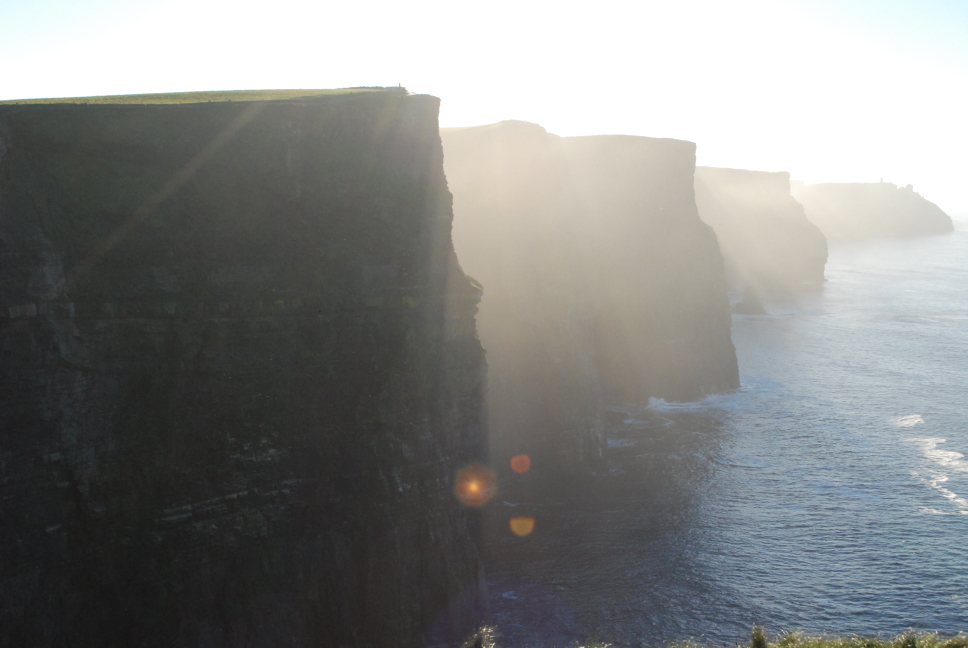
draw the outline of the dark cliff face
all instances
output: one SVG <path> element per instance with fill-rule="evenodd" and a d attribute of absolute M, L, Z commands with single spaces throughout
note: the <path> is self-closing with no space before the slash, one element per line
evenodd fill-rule
<path fill-rule="evenodd" d="M 485 287 L 477 323 L 488 360 L 488 415 L 496 465 L 506 468 L 509 457 L 524 453 L 533 458 L 533 474 L 540 475 L 558 471 L 577 472 L 602 463 L 604 443 L 601 390 L 594 355 L 594 305 L 587 273 L 581 262 L 577 226 L 581 209 L 570 189 L 570 175 L 561 150 L 561 139 L 530 123 L 511 121 L 488 126 L 442 131 L 446 172 L 455 203 L 454 244 L 463 267 Z"/>
<path fill-rule="evenodd" d="M 821 285 L 824 280 L 824 268 L 827 257 L 827 240 L 818 227 L 808 220 L 801 205 L 791 196 L 789 174 L 703 167 L 697 167 L 695 178 L 696 201 L 701 219 L 714 228 L 724 257 L 729 281 L 733 288 L 746 288 L 773 294 L 789 294 Z"/>
<path fill-rule="evenodd" d="M 0 643 L 5 645 L 162 646 L 410 646 L 458 639 L 486 614 L 476 542 L 476 521 L 452 496 L 454 472 L 485 454 L 481 420 L 484 357 L 473 326 L 479 293 L 459 269 L 450 243 L 451 200 L 443 173 L 435 98 L 386 92 L 318 100 L 161 106 L 42 106 L 0 108 L 0 351 L 0 459 L 2 506 L 0 529 Z"/>
<path fill-rule="evenodd" d="M 699 219 L 694 194 L 695 144 L 685 141 L 626 136 L 564 137 L 563 146 L 576 188 L 585 210 L 582 222 L 584 254 L 596 277 L 596 313 L 597 362 L 606 393 L 617 399 L 642 402 L 652 397 L 683 401 L 739 387 L 737 361 L 730 335 L 731 321 L 721 254 L 713 230 Z"/>
<path fill-rule="evenodd" d="M 893 183 L 841 183 L 809 184 L 795 183 L 793 187 L 794 197 L 803 204 L 808 218 L 820 228 L 830 241 L 846 241 L 885 237 L 929 235 L 951 233 L 953 229 L 952 219 L 936 205 L 925 199 L 910 186 L 899 188 Z"/>
<path fill-rule="evenodd" d="M 445 167 L 455 203 L 454 245 L 464 268 L 485 286 L 478 325 L 489 363 L 488 412 L 497 466 L 519 451 L 532 454 L 536 473 L 545 464 L 552 471 L 588 470 L 600 464 L 604 442 L 602 415 L 604 399 L 645 402 L 652 396 L 683 401 L 739 386 L 735 353 L 730 337 L 730 317 L 721 257 L 712 230 L 698 219 L 693 192 L 694 144 L 637 137 L 558 138 L 535 124 L 504 122 L 490 126 L 444 130 Z"/>

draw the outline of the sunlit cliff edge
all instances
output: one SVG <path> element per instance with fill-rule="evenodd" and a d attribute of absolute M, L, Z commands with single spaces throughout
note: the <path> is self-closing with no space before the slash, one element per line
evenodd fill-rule
<path fill-rule="evenodd" d="M 143 105 L 11 104 L 0 106 L 0 445 L 3 507 L 0 511 L 0 645 L 410 646 L 457 642 L 487 619 L 477 524 L 452 494 L 457 469 L 486 455 L 482 415 L 484 357 L 473 323 L 480 292 L 457 265 L 450 238 L 451 199 L 443 173 L 436 97 L 408 95 L 402 90 L 313 97 Z"/>
<path fill-rule="evenodd" d="M 804 207 L 808 219 L 817 225 L 831 241 L 853 241 L 871 238 L 896 237 L 945 234 L 954 231 L 952 220 L 943 210 L 914 191 L 911 185 L 900 187 L 890 182 L 868 183 L 841 183 L 807 184 L 795 181 L 791 187 L 793 195 Z"/>

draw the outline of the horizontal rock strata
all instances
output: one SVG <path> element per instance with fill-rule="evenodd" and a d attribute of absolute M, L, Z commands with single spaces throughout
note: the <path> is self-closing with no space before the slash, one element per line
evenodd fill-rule
<path fill-rule="evenodd" d="M 170 105 L 0 107 L 0 395 L 0 645 L 108 646 L 411 646 L 456 641 L 486 615 L 475 521 L 452 496 L 454 472 L 486 453 L 481 417 L 484 358 L 473 324 L 479 293 L 457 266 L 450 241 L 451 199 L 443 174 L 435 98 L 390 91 L 319 99 Z"/>

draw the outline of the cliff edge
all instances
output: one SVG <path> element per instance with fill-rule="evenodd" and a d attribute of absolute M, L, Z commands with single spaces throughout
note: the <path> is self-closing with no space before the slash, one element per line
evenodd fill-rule
<path fill-rule="evenodd" d="M 487 454 L 481 420 L 484 360 L 473 322 L 480 293 L 460 270 L 451 246 L 451 197 L 443 174 L 435 98 L 400 91 L 279 100 L 143 105 L 0 105 L 0 395 L 0 490 L 3 500 L 0 528 L 0 645 L 408 646 L 457 642 L 486 616 L 476 518 L 453 497 L 455 471 Z"/>

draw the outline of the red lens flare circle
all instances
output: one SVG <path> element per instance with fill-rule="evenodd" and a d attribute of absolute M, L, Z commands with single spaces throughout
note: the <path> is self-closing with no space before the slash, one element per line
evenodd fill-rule
<path fill-rule="evenodd" d="M 517 473 L 520 474 L 526 473 L 531 467 L 531 460 L 528 454 L 520 454 L 511 458 L 510 463 L 512 470 Z"/>

